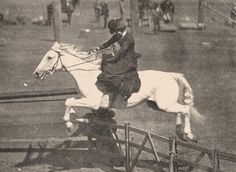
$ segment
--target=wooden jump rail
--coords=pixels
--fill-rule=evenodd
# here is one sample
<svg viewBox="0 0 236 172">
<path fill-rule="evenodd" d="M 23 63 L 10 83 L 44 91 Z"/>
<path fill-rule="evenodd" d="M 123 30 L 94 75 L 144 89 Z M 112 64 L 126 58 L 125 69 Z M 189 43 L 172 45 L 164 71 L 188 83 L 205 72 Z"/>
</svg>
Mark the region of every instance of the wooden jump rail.
<svg viewBox="0 0 236 172">
<path fill-rule="evenodd" d="M 0 100 L 5 100 L 18 99 L 29 98 L 42 97 L 57 96 L 70 95 L 77 94 L 77 92 L 75 88 L 70 88 L 66 89 L 59 89 L 44 91 L 24 91 L 20 92 L 6 93 L 1 93 L 0 96 Z"/>
<path fill-rule="evenodd" d="M 97 125 L 108 126 L 112 128 L 123 129 L 125 133 L 125 140 L 120 140 L 117 138 L 108 138 L 105 136 L 102 137 L 102 139 L 111 141 L 112 142 L 125 145 L 126 171 L 132 171 L 136 165 L 140 163 L 153 169 L 154 170 L 163 169 L 162 164 L 163 163 L 160 159 L 162 158 L 169 161 L 168 167 L 170 172 L 177 172 L 179 165 L 187 167 L 186 172 L 190 172 L 194 169 L 199 169 L 203 171 L 221 172 L 220 167 L 220 160 L 230 161 L 231 162 L 236 163 L 236 155 L 219 151 L 216 149 L 212 150 L 195 144 L 181 141 L 177 140 L 173 137 L 168 138 L 155 134 L 133 127 L 126 123 L 125 126 L 96 121 L 95 124 Z M 181 147 L 187 148 L 192 149 L 192 150 L 199 151 L 200 153 L 194 162 L 185 159 L 177 156 L 177 147 Z M 140 155 L 141 155 L 142 151 L 153 154 L 155 158 L 156 163 L 158 164 L 158 168 L 151 167 L 146 163 L 138 160 Z M 154 145 L 153 139 L 169 144 L 169 148 L 168 153 L 164 153 L 157 151 Z M 134 142 L 130 139 L 130 133 L 133 132 L 145 136 L 141 144 L 141 145 Z M 211 166 L 208 166 L 200 164 L 201 159 L 206 155 L 207 155 L 211 163 Z M 138 150 L 134 158 L 130 156 L 131 152 L 131 148 L 135 148 Z M 145 147 L 147 141 L 151 144 L 151 148 Z M 95 138 L 100 136 L 94 135 Z"/>
<path fill-rule="evenodd" d="M 222 172 L 220 169 L 220 165 L 219 161 L 222 160 L 228 161 L 236 163 L 236 155 L 206 148 L 200 146 L 196 144 L 193 144 L 177 140 L 173 137 L 168 138 L 155 134 L 133 127 L 128 124 L 122 125 L 112 124 L 105 122 L 97 121 L 92 122 L 94 123 L 89 123 L 89 125 L 95 125 L 109 127 L 112 129 L 122 129 L 125 133 L 125 140 L 120 140 L 116 134 L 115 137 L 109 137 L 91 133 L 90 137 L 106 141 L 118 144 L 121 148 L 120 144 L 125 146 L 125 156 L 120 154 L 104 151 L 105 150 L 92 149 L 90 150 L 111 157 L 115 157 L 125 161 L 125 167 L 127 172 L 133 171 L 134 167 L 137 165 L 143 166 L 151 169 L 155 171 L 160 170 L 164 170 L 164 168 L 167 168 L 169 172 L 177 172 L 179 166 L 187 166 L 186 172 L 190 172 L 194 169 L 198 169 L 204 171 L 218 172 Z M 55 138 L 37 138 L 33 139 L 29 138 L 21 139 L 0 139 L 0 145 L 10 143 L 10 147 L 9 145 L 8 148 L 0 148 L 0 152 L 4 153 L 9 152 L 26 152 L 30 149 L 31 152 L 47 152 L 70 151 L 78 151 L 82 148 L 57 148 L 53 147 L 37 148 L 25 148 L 12 146 L 12 145 L 21 143 L 55 143 L 69 141 L 73 142 L 76 141 L 81 141 L 81 137 L 77 137 Z M 198 156 L 194 162 L 193 162 L 177 156 L 177 147 L 180 146 L 201 152 Z M 138 160 L 140 156 L 143 151 L 154 155 L 156 164 L 158 165 L 158 167 L 150 165 L 146 162 Z M 169 149 L 167 153 L 159 152 L 155 147 L 153 140 L 157 140 L 169 144 Z M 132 141 L 130 137 L 130 133 L 139 134 L 145 136 L 141 144 L 138 144 Z M 206 154 L 211 162 L 211 167 L 199 163 L 200 161 Z M 137 152 L 135 156 L 131 156 L 131 149 L 136 148 Z M 145 146 L 148 141 L 151 145 L 150 148 Z M 166 160 L 164 162 L 160 159 Z"/>
<path fill-rule="evenodd" d="M 214 150 L 206 148 L 196 144 L 180 141 L 173 137 L 168 138 L 143 130 L 133 127 L 128 124 L 122 125 L 113 124 L 105 122 L 97 121 L 92 122 L 94 123 L 89 123 L 89 125 L 96 125 L 110 128 L 111 134 L 112 132 L 112 137 L 105 136 L 97 134 L 91 133 L 88 138 L 96 138 L 96 140 L 102 140 L 117 144 L 120 150 L 119 154 L 115 153 L 107 152 L 103 150 L 93 149 L 92 150 L 108 156 L 116 157 L 120 159 L 124 159 L 125 163 L 126 171 L 129 172 L 133 171 L 134 167 L 138 165 L 144 166 L 149 168 L 155 171 L 161 169 L 168 168 L 170 172 L 177 172 L 177 170 L 183 167 L 188 168 L 184 171 L 190 172 L 194 169 L 199 169 L 203 171 L 221 172 L 220 167 L 220 161 L 227 161 L 231 162 L 236 163 L 236 155 L 219 151 L 220 150 L 214 149 Z M 38 101 L 47 101 L 47 99 L 37 99 L 39 98 L 50 97 L 50 101 L 65 100 L 64 98 L 58 99 L 53 98 L 59 96 L 72 95 L 77 94 L 76 88 L 69 88 L 63 90 L 35 91 L 8 93 L 0 94 L 0 103 L 19 102 L 23 103 L 27 102 Z M 10 143 L 10 145 L 14 145 L 16 143 L 34 143 L 45 142 L 50 143 L 54 142 L 75 141 L 81 141 L 81 137 L 69 137 L 65 138 L 48 138 L 26 139 L 18 139 L 0 140 L 0 146 L 3 143 Z M 187 159 L 187 160 L 181 157 L 177 154 L 179 146 L 185 148 L 200 152 L 196 158 L 193 162 Z M 159 166 L 155 167 L 146 162 L 138 160 L 140 156 L 143 151 L 154 155 L 156 164 Z M 80 150 L 77 148 L 60 148 L 48 147 L 43 150 L 39 148 L 31 148 L 32 151 L 43 151 L 47 152 L 58 151 L 71 151 Z M 164 153 L 157 150 L 154 144 L 154 140 L 160 141 L 169 145 L 169 151 Z M 0 152 L 26 152 L 28 148 L 17 147 L 11 146 L 6 148 L 0 147 Z M 144 138 L 141 144 L 138 144 L 133 141 L 129 135 L 133 133 L 144 136 Z M 118 130 L 117 129 L 124 131 L 125 139 L 123 140 L 119 139 L 117 135 L 112 129 Z M 202 165 L 200 162 L 205 156 L 210 160 L 211 166 Z M 123 144 L 125 148 L 125 155 L 122 154 L 121 147 Z M 137 149 L 136 155 L 131 155 L 132 149 Z M 150 147 L 146 147 L 147 142 L 149 141 Z"/>
<path fill-rule="evenodd" d="M 0 104 L 15 103 L 27 103 L 36 102 L 55 101 L 65 101 L 65 98 L 62 98 L 62 96 L 74 95 L 78 94 L 77 90 L 74 88 L 68 88 L 66 89 L 61 90 L 57 89 L 44 91 L 24 91 L 8 93 L 1 93 L 0 96 Z"/>
</svg>

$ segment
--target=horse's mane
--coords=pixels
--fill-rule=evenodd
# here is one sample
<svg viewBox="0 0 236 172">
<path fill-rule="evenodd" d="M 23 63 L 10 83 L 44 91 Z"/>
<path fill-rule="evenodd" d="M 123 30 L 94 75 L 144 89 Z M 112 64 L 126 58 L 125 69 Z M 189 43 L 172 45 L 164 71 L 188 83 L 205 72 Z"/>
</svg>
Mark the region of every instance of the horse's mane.
<svg viewBox="0 0 236 172">
<path fill-rule="evenodd" d="M 81 47 L 80 46 L 76 46 L 73 44 L 60 43 L 58 48 L 61 50 L 66 52 L 69 53 L 69 54 L 84 60 L 86 61 L 90 61 L 93 58 L 97 56 L 98 55 L 93 56 L 94 54 L 92 53 L 81 51 Z"/>
<path fill-rule="evenodd" d="M 81 47 L 77 46 L 76 46 L 73 44 L 60 43 L 58 48 L 61 50 L 65 51 L 73 55 L 77 55 L 83 52 L 79 51 L 81 50 Z"/>
</svg>

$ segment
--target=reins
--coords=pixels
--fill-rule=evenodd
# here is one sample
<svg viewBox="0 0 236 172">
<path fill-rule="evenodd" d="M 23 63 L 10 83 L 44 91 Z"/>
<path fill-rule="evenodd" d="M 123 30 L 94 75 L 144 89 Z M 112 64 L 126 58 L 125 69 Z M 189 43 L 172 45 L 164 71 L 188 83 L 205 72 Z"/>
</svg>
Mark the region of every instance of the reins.
<svg viewBox="0 0 236 172">
<path fill-rule="evenodd" d="M 55 69 L 59 63 L 59 60 L 61 64 L 63 69 L 68 72 L 77 70 L 92 71 L 88 69 L 75 69 L 69 70 L 69 68 L 75 67 L 81 65 L 95 61 L 99 58 L 97 58 L 98 57 L 97 55 L 95 56 L 96 58 L 92 60 L 85 61 L 85 60 L 82 59 L 78 56 L 67 51 L 64 51 L 67 53 L 73 56 L 81 59 L 82 60 L 83 60 L 83 62 L 68 66 L 63 65 L 61 57 L 63 55 L 59 52 L 61 51 L 54 50 L 53 47 L 51 50 L 57 53 L 58 53 L 58 58 L 54 65 L 53 66 L 51 70 L 53 73 L 55 70 Z M 90 57 L 90 55 L 87 57 L 85 58 L 88 58 Z M 95 52 L 94 50 L 93 52 Z M 99 53 L 101 53 L 100 51 Z"/>
<path fill-rule="evenodd" d="M 69 68 L 75 67 L 81 65 L 95 61 L 98 59 L 98 54 L 100 54 L 107 50 L 112 49 L 112 47 L 108 47 L 108 48 L 98 51 L 96 51 L 92 49 L 89 50 L 89 52 L 88 57 L 83 58 L 85 59 L 88 58 L 92 55 L 91 52 L 97 53 L 95 55 L 95 59 L 86 61 L 82 59 L 77 55 L 69 52 L 65 50 L 64 51 L 69 54 L 82 60 L 83 60 L 83 62 L 75 64 L 68 66 L 63 65 L 61 57 L 62 56 L 61 52 L 56 50 L 52 48 L 50 49 L 53 51 L 57 53 L 58 53 L 58 58 L 56 62 L 53 66 L 51 70 L 53 72 L 54 72 L 56 68 L 59 63 L 59 60 L 61 64 L 63 69 L 68 72 L 77 70 L 90 71 L 95 70 L 93 69 L 79 69 L 81 68 L 69 70 Z"/>
</svg>

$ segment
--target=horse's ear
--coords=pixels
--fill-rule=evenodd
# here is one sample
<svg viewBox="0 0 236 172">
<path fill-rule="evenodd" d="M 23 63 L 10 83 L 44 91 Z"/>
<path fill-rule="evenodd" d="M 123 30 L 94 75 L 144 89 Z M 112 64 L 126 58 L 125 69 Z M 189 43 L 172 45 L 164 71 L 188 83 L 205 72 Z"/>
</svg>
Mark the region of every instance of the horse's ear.
<svg viewBox="0 0 236 172">
<path fill-rule="evenodd" d="M 53 47 L 57 46 L 55 47 L 59 46 L 59 43 L 56 41 L 53 46 Z"/>
<path fill-rule="evenodd" d="M 60 45 L 61 44 L 57 42 L 56 41 L 52 47 L 53 48 L 56 50 L 59 49 Z"/>
</svg>

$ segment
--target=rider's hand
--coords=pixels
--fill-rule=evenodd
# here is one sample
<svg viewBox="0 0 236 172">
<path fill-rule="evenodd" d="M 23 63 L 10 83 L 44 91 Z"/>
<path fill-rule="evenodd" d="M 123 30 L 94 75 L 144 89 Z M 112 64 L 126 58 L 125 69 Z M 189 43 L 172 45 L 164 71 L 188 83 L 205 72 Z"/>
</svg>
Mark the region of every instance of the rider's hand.
<svg viewBox="0 0 236 172">
<path fill-rule="evenodd" d="M 92 49 L 91 47 L 89 51 L 92 52 L 98 52 L 99 51 L 99 47 L 92 47 Z"/>
<path fill-rule="evenodd" d="M 97 52 L 101 50 L 100 49 L 99 47 L 96 47 L 96 50 Z"/>
</svg>

